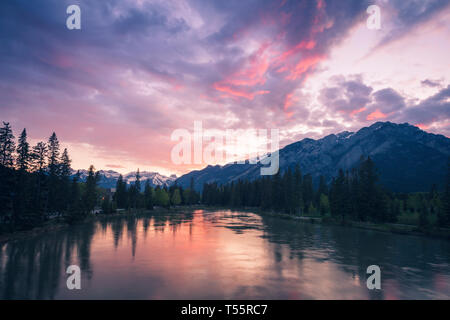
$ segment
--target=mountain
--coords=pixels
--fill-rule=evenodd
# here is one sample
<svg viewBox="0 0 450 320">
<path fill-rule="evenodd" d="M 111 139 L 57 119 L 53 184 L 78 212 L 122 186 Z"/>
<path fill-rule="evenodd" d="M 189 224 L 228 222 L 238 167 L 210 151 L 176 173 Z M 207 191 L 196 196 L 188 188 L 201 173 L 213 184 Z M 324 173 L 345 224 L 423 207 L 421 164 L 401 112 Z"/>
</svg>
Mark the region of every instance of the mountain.
<svg viewBox="0 0 450 320">
<path fill-rule="evenodd" d="M 156 172 L 148 172 L 144 171 L 140 172 L 141 182 L 142 188 L 144 188 L 146 180 L 149 180 L 149 182 L 152 187 L 161 186 L 168 186 L 172 185 L 177 178 L 175 174 L 168 177 L 160 174 Z M 99 170 L 100 180 L 98 185 L 103 188 L 115 188 L 117 181 L 119 177 L 120 173 L 112 170 Z M 123 179 L 129 184 L 134 183 L 135 179 L 136 172 L 131 172 L 123 175 Z M 80 180 L 85 182 L 88 175 L 88 170 L 80 170 Z M 73 170 L 73 176 L 77 173 Z"/>
<path fill-rule="evenodd" d="M 365 127 L 356 132 L 345 131 L 337 134 L 332 134 L 317 140 L 307 138 L 289 145 L 279 150 L 281 173 L 289 167 L 299 164 L 303 174 L 311 174 L 316 184 L 321 174 L 325 176 L 328 182 L 337 174 L 339 169 L 349 170 L 356 167 L 361 156 L 370 156 L 374 161 L 379 171 L 381 184 L 392 191 L 401 192 L 429 191 L 433 183 L 442 185 L 446 171 L 447 160 L 450 155 L 450 139 L 444 136 L 428 133 L 406 123 L 402 124 L 397 124 L 389 122 L 377 122 L 369 127 Z M 260 164 L 229 164 L 222 166 L 208 166 L 201 170 L 193 171 L 178 178 L 176 183 L 184 187 L 188 187 L 193 177 L 195 189 L 200 190 L 204 183 L 216 182 L 222 184 L 234 181 L 247 179 L 252 180 L 260 177 Z"/>
</svg>

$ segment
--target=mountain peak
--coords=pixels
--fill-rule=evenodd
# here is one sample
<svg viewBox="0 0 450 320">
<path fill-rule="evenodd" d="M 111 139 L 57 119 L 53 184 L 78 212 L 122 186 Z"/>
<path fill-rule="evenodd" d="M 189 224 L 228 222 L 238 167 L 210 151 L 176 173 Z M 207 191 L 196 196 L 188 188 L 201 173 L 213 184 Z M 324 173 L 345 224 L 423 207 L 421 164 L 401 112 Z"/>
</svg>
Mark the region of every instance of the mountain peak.
<svg viewBox="0 0 450 320">
<path fill-rule="evenodd" d="M 338 174 L 339 169 L 350 170 L 358 165 L 361 156 L 371 156 L 380 172 L 380 182 L 392 191 L 428 191 L 432 184 L 443 182 L 442 172 L 445 172 L 447 159 L 450 155 L 450 139 L 444 136 L 428 133 L 415 126 L 406 123 L 398 124 L 387 121 L 383 122 L 380 121 L 354 132 L 344 131 L 336 134 L 332 134 L 317 140 L 306 138 L 291 144 L 279 150 L 279 162 L 281 172 L 299 165 L 304 174 L 311 174 L 315 182 L 322 175 L 329 181 Z M 177 179 L 177 184 L 184 187 L 189 185 L 192 177 L 196 189 L 201 190 L 203 184 L 215 182 L 223 184 L 239 180 L 251 180 L 260 178 L 260 164 L 254 166 L 234 164 L 230 164 L 219 168 L 208 166 L 201 170 L 193 171 Z"/>
</svg>

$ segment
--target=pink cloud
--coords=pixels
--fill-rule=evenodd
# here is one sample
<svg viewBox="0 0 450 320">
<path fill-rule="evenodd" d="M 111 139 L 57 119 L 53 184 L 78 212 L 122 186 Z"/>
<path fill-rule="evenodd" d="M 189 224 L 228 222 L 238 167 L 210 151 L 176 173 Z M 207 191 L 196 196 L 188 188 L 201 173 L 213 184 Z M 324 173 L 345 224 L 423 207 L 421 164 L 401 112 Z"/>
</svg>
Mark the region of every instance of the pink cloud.
<svg viewBox="0 0 450 320">
<path fill-rule="evenodd" d="M 386 118 L 388 115 L 383 113 L 378 109 L 377 110 L 369 114 L 366 118 L 367 120 L 371 121 L 375 120 L 382 119 Z"/>
</svg>

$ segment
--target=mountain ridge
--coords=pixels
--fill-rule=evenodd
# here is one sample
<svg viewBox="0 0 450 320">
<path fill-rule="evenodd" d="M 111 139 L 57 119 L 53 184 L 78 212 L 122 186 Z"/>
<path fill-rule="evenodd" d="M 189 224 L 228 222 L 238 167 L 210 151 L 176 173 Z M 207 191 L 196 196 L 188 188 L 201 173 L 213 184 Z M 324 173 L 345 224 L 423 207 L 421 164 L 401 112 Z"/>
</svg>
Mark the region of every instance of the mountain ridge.
<svg viewBox="0 0 450 320">
<path fill-rule="evenodd" d="M 177 178 L 175 174 L 168 177 L 157 172 L 142 171 L 140 174 L 141 185 L 143 189 L 146 181 L 149 180 L 151 187 L 161 186 L 163 187 L 172 185 Z M 118 179 L 121 174 L 113 170 L 99 170 L 100 180 L 98 184 L 100 187 L 109 189 L 110 188 L 115 188 Z M 135 181 L 136 170 L 122 175 L 124 180 L 129 185 Z M 83 170 L 72 170 L 72 178 L 79 171 L 80 173 L 80 180 L 84 182 L 88 175 L 88 170 L 82 169 Z"/>
<path fill-rule="evenodd" d="M 443 173 L 446 169 L 447 160 L 450 155 L 450 139 L 442 135 L 426 132 L 415 126 L 406 123 L 398 124 L 390 122 L 376 122 L 355 132 L 344 131 L 336 134 L 331 134 L 319 139 L 306 138 L 292 143 L 279 150 L 281 171 L 299 164 L 303 174 L 311 174 L 315 183 L 322 174 L 329 181 L 336 175 L 339 169 L 350 170 L 357 164 L 361 156 L 369 156 L 373 159 L 379 170 L 381 184 L 393 191 L 401 192 L 428 191 L 433 183 L 440 183 L 443 179 Z M 185 187 L 189 186 L 191 178 L 194 178 L 194 187 L 200 191 L 204 183 L 216 182 L 222 184 L 245 179 L 252 180 L 260 177 L 259 172 L 261 164 L 232 164 L 208 166 L 200 170 L 195 170 L 183 175 L 176 180 L 177 184 Z"/>
</svg>

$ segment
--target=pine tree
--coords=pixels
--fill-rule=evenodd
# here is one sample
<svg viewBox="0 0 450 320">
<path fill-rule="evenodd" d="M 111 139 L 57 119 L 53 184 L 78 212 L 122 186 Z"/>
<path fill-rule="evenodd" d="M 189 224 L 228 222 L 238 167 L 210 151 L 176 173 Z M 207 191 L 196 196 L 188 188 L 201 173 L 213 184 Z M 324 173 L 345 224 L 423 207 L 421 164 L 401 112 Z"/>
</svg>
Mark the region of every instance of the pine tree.
<svg viewBox="0 0 450 320">
<path fill-rule="evenodd" d="M 146 180 L 144 194 L 145 204 L 145 208 L 148 210 L 153 210 L 153 189 L 150 185 L 149 180 Z"/>
<path fill-rule="evenodd" d="M 447 164 L 447 173 L 446 178 L 443 195 L 442 198 L 442 207 L 438 214 L 438 225 L 441 227 L 450 227 L 450 159 L 449 157 Z"/>
<path fill-rule="evenodd" d="M 33 147 L 31 155 L 32 163 L 31 167 L 33 172 L 35 172 L 34 193 L 33 199 L 33 203 L 34 211 L 36 215 L 36 219 L 42 221 L 47 210 L 47 203 L 48 183 L 48 179 L 45 172 L 47 165 L 47 145 L 43 142 L 39 142 Z"/>
<path fill-rule="evenodd" d="M 295 180 L 293 176 L 292 169 L 288 168 L 284 176 L 284 184 L 285 206 L 285 211 L 289 214 L 295 214 L 296 210 L 295 186 Z"/>
<path fill-rule="evenodd" d="M 50 212 L 54 212 L 58 210 L 58 204 L 59 174 L 60 164 L 59 162 L 60 158 L 59 141 L 54 131 L 48 141 L 48 162 L 49 182 L 49 186 L 48 207 Z"/>
<path fill-rule="evenodd" d="M 116 191 L 114 196 L 117 204 L 117 207 L 122 209 L 127 208 L 128 204 L 127 203 L 127 190 L 126 183 L 123 179 L 123 175 L 119 175 L 118 182 L 117 180 L 116 187 Z"/>
<path fill-rule="evenodd" d="M 29 169 L 31 158 L 29 145 L 27 141 L 27 136 L 26 129 L 23 130 L 19 138 L 19 141 L 16 152 L 17 152 L 16 165 L 17 171 L 15 175 L 16 180 L 13 199 L 13 222 L 14 228 L 21 226 L 27 225 L 31 223 L 26 215 L 28 211 L 33 210 L 31 200 L 32 197 L 30 187 L 30 177 L 27 172 Z"/>
<path fill-rule="evenodd" d="M 48 161 L 49 175 L 52 176 L 57 176 L 58 172 L 59 158 L 60 155 L 59 142 L 55 132 L 53 132 L 48 141 Z"/>
<path fill-rule="evenodd" d="M 69 157 L 67 148 L 65 148 L 61 157 L 60 161 L 60 165 L 59 172 L 61 177 L 65 178 L 70 177 L 71 173 L 71 162 L 72 162 Z"/>
<path fill-rule="evenodd" d="M 84 202 L 83 200 L 87 212 L 91 212 L 94 210 L 97 203 L 98 193 L 97 189 L 97 185 L 99 178 L 99 173 L 94 171 L 96 170 L 95 169 L 93 165 L 91 165 L 88 172 L 88 176 L 86 180 L 86 188 L 84 196 Z"/>
<path fill-rule="evenodd" d="M 307 213 L 314 196 L 314 191 L 312 181 L 312 177 L 309 173 L 303 177 L 302 191 L 303 191 L 304 211 Z"/>
<path fill-rule="evenodd" d="M 130 191 L 130 198 L 133 205 L 133 208 L 136 209 L 140 207 L 141 189 L 140 173 L 139 169 L 138 169 L 135 176 L 135 181 L 134 185 L 130 188 L 129 193 Z"/>
<path fill-rule="evenodd" d="M 7 122 L 3 122 L 3 126 L 0 130 L 0 165 L 12 168 L 14 164 L 14 156 L 13 156 L 15 149 L 15 144 L 14 140 L 15 138 L 12 131 L 10 124 Z"/>
<path fill-rule="evenodd" d="M 82 219 L 85 215 L 86 211 L 83 210 L 83 207 L 81 195 L 79 182 L 80 178 L 80 173 L 78 170 L 76 174 L 72 180 L 70 190 L 70 196 L 68 201 L 69 207 L 67 215 L 67 219 L 69 223 L 77 221 Z"/>
<path fill-rule="evenodd" d="M 197 204 L 199 200 L 199 198 L 195 190 L 194 181 L 195 180 L 191 177 L 190 181 L 189 194 L 189 201 L 188 199 L 189 204 Z"/>
<path fill-rule="evenodd" d="M 377 212 L 377 193 L 376 182 L 378 178 L 375 166 L 373 162 L 369 156 L 367 159 L 361 158 L 361 162 L 358 173 L 359 181 L 358 199 L 357 202 L 358 203 L 357 207 L 360 220 L 364 221 L 368 219 L 374 221 L 378 221 L 379 212 Z"/>
<path fill-rule="evenodd" d="M 12 231 L 8 229 L 10 226 L 10 220 L 13 213 L 13 201 L 14 179 L 14 173 L 12 169 L 4 166 L 0 164 L 0 231 Z"/>
<path fill-rule="evenodd" d="M 319 186 L 315 196 L 315 204 L 316 206 L 320 206 L 320 199 L 322 194 L 325 195 L 329 194 L 328 193 L 328 189 L 325 180 L 325 178 L 322 174 L 319 179 Z"/>
<path fill-rule="evenodd" d="M 68 196 L 70 188 L 71 163 L 71 161 L 69 157 L 67 148 L 65 148 L 59 162 L 59 171 L 58 169 L 59 177 L 59 187 L 57 191 L 57 201 L 58 199 L 57 209 L 62 211 L 67 210 L 68 206 Z"/>
<path fill-rule="evenodd" d="M 296 209 L 300 211 L 300 214 L 303 210 L 304 203 L 303 200 L 303 189 L 302 184 L 303 186 L 302 175 L 299 164 L 298 166 L 297 164 L 296 167 L 294 171 L 294 193 Z"/>
<path fill-rule="evenodd" d="M 101 206 L 103 215 L 104 214 L 108 214 L 112 213 L 112 209 L 110 196 L 108 194 L 103 197 Z"/>
<path fill-rule="evenodd" d="M 176 188 L 173 193 L 171 200 L 171 203 L 176 206 L 177 206 L 181 203 L 181 199 L 180 192 L 178 188 Z"/>
<path fill-rule="evenodd" d="M 17 148 L 17 157 L 16 164 L 17 168 L 21 171 L 28 171 L 31 164 L 31 153 L 29 144 L 27 141 L 27 136 L 26 129 L 24 128 L 20 136 L 18 141 L 19 141 Z"/>
</svg>

